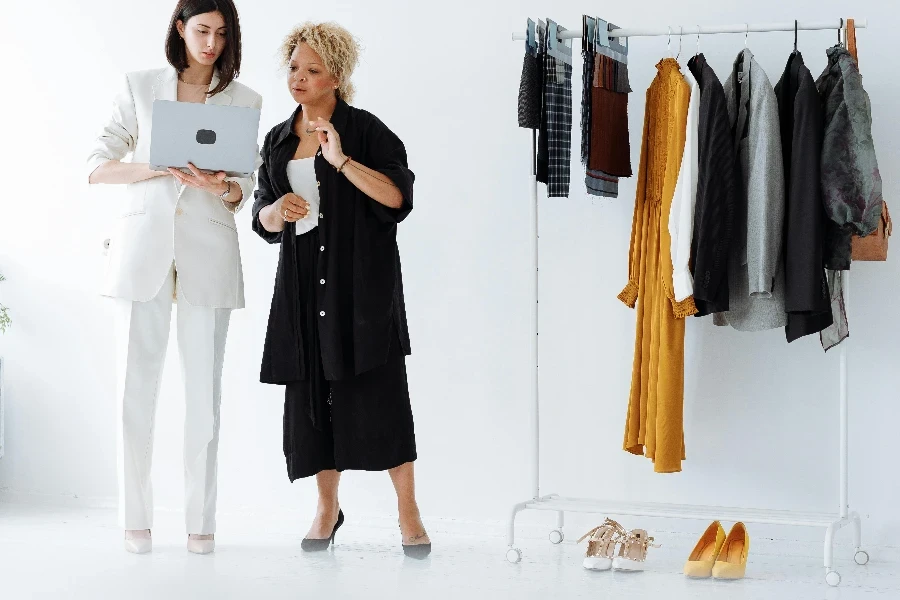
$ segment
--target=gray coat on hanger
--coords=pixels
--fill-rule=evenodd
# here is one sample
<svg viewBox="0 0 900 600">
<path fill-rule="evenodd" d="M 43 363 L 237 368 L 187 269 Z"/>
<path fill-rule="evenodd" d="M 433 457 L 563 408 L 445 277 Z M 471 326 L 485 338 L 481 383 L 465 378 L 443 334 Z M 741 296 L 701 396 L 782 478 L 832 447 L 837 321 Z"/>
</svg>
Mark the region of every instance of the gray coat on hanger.
<svg viewBox="0 0 900 600">
<path fill-rule="evenodd" d="M 724 86 L 730 120 L 735 136 L 736 152 L 742 184 L 742 192 L 734 220 L 735 231 L 730 252 L 729 273 L 729 311 L 715 315 L 716 325 L 729 325 L 741 331 L 760 331 L 786 326 L 783 245 L 785 197 L 783 162 L 777 101 L 772 84 L 748 48 L 738 55 L 731 75 Z"/>
</svg>

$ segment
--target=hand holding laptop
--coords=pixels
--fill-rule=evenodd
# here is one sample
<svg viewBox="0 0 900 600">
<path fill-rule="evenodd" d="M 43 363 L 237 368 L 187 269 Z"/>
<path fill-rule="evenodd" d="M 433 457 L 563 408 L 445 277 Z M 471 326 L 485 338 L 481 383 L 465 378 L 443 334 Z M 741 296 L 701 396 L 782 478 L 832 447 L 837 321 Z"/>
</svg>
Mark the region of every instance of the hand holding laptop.
<svg viewBox="0 0 900 600">
<path fill-rule="evenodd" d="M 182 170 L 172 167 L 167 169 L 176 179 L 184 185 L 207 191 L 219 197 L 226 192 L 228 187 L 225 181 L 226 174 L 223 170 L 212 174 L 208 174 L 199 170 L 192 163 L 188 162 L 187 165 L 192 174 L 186 174 Z"/>
</svg>

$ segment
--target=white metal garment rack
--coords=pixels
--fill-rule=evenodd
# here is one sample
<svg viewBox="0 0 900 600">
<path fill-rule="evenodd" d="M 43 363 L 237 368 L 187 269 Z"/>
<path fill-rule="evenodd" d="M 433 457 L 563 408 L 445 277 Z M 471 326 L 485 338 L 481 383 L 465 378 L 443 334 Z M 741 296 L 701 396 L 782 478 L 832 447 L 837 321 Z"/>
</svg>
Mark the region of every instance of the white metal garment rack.
<svg viewBox="0 0 900 600">
<path fill-rule="evenodd" d="M 855 562 L 863 566 L 870 558 L 861 547 L 861 522 L 859 514 L 849 509 L 848 448 L 848 381 L 847 364 L 849 339 L 840 344 L 840 504 L 837 513 L 819 514 L 788 511 L 717 507 L 711 506 L 631 503 L 561 497 L 556 494 L 542 495 L 540 490 L 539 363 L 538 335 L 539 331 L 538 297 L 539 287 L 539 264 L 538 193 L 533 146 L 530 181 L 534 220 L 533 255 L 535 273 L 532 310 L 534 333 L 532 340 L 532 353 L 534 368 L 532 384 L 531 453 L 531 475 L 532 499 L 513 506 L 509 523 L 507 560 L 517 564 L 523 555 L 515 545 L 515 523 L 517 515 L 525 509 L 557 512 L 557 528 L 550 532 L 550 542 L 560 544 L 564 539 L 563 526 L 566 512 L 658 517 L 680 519 L 729 520 L 766 524 L 825 527 L 824 562 L 827 583 L 832 586 L 840 585 L 841 576 L 834 568 L 834 534 L 846 526 L 853 526 Z M 841 30 L 845 21 L 837 20 L 806 22 L 807 21 L 717 26 L 673 26 L 655 29 L 611 29 L 609 38 L 653 36 L 707 35 L 711 34 L 811 30 Z M 560 32 L 559 40 L 582 38 L 581 28 Z M 845 307 L 849 310 L 850 281 L 848 272 L 844 272 Z M 866 28 L 867 20 L 855 20 L 855 28 Z M 525 33 L 513 33 L 513 40 L 525 40 Z"/>
</svg>

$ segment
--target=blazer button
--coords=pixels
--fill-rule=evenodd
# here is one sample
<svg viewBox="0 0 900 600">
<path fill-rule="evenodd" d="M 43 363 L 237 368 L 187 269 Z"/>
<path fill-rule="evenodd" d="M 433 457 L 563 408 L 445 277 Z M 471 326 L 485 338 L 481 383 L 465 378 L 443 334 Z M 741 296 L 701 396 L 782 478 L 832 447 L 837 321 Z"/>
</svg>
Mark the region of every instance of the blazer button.
<svg viewBox="0 0 900 600">
<path fill-rule="evenodd" d="M 317 187 L 320 187 L 320 183 L 321 182 L 317 181 Z"/>
<path fill-rule="evenodd" d="M 319 313 L 320 317 L 324 317 L 326 313 L 324 312 L 326 311 L 322 311 Z"/>
<path fill-rule="evenodd" d="M 323 285 L 325 284 L 325 279 L 320 279 L 320 284 Z"/>
<path fill-rule="evenodd" d="M 324 251 L 325 249 L 324 245 L 323 247 L 322 245 L 320 248 L 320 251 Z"/>
<path fill-rule="evenodd" d="M 319 215 L 320 220 L 322 218 L 324 218 L 324 214 L 320 212 Z"/>
<path fill-rule="evenodd" d="M 184 214 L 182 209 L 180 208 L 179 207 L 176 211 L 176 215 L 180 216 Z"/>
</svg>

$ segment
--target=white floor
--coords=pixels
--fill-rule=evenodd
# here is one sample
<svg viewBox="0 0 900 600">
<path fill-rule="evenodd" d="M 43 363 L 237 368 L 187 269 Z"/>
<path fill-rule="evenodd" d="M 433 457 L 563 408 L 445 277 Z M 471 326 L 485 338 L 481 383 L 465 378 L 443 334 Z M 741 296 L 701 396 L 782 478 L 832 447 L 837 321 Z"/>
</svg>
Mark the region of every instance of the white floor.
<svg viewBox="0 0 900 600">
<path fill-rule="evenodd" d="M 351 519 L 340 532 L 334 550 L 318 555 L 302 554 L 298 545 L 307 524 L 294 522 L 286 532 L 260 531 L 258 523 L 245 518 L 219 517 L 219 547 L 214 555 L 196 556 L 186 553 L 179 514 L 158 514 L 154 532 L 154 550 L 150 555 L 134 556 L 123 551 L 120 531 L 116 528 L 114 511 L 28 508 L 20 505 L 0 504 L 0 597 L 4 600 L 56 598 L 92 600 L 114 598 L 179 600 L 183 598 L 321 599 L 408 598 L 520 599 L 557 598 L 694 600 L 709 599 L 737 600 L 900 599 L 900 564 L 879 561 L 876 555 L 866 567 L 857 566 L 844 555 L 837 565 L 844 578 L 841 588 L 829 588 L 824 582 L 820 558 L 752 554 L 747 579 L 738 582 L 688 581 L 679 572 L 688 549 L 670 543 L 651 551 L 647 572 L 635 574 L 585 572 L 580 566 L 583 548 L 568 541 L 559 547 L 540 540 L 519 540 L 525 558 L 518 566 L 505 562 L 505 540 L 495 537 L 474 538 L 443 534 L 431 528 L 435 549 L 432 558 L 421 563 L 403 558 L 398 532 L 368 527 Z"/>
</svg>

